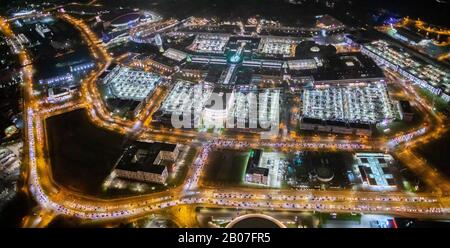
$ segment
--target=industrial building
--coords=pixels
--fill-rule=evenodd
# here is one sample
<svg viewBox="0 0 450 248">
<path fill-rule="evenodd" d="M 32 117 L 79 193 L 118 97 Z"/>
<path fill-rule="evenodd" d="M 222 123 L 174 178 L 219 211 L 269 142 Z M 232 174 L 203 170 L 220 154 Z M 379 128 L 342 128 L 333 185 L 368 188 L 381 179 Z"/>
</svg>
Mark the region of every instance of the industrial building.
<svg viewBox="0 0 450 248">
<path fill-rule="evenodd" d="M 117 177 L 122 178 L 152 183 L 165 184 L 173 165 L 178 157 L 179 153 L 178 145 L 161 143 L 149 143 L 135 142 L 126 148 L 125 149 L 122 155 L 116 163 L 113 172 Z"/>
<path fill-rule="evenodd" d="M 260 167 L 259 166 L 260 159 L 263 152 L 262 150 L 251 150 L 247 164 L 245 175 L 245 182 L 266 185 L 268 184 L 269 169 Z"/>
</svg>

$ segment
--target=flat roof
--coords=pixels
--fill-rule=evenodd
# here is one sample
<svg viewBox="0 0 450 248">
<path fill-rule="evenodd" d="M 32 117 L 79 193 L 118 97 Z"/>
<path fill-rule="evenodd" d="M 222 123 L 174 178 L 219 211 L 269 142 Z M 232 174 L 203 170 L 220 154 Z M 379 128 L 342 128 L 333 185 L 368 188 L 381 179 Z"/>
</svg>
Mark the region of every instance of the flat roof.
<svg viewBox="0 0 450 248">
<path fill-rule="evenodd" d="M 258 167 L 260 158 L 261 158 L 262 154 L 263 151 L 259 149 L 252 149 L 250 152 L 250 156 L 248 161 L 247 164 L 246 170 L 246 174 L 260 174 L 266 176 L 268 176 L 269 170 L 268 168 Z"/>
<path fill-rule="evenodd" d="M 321 85 L 308 89 L 304 89 L 302 97 L 303 102 L 302 106 L 303 112 L 303 116 L 315 119 L 326 120 L 329 125 L 340 126 L 340 122 L 347 123 L 361 123 L 374 124 L 394 117 L 394 114 L 389 96 L 385 85 L 382 81 L 377 83 L 366 83 L 352 84 L 340 86 L 332 85 Z"/>
<path fill-rule="evenodd" d="M 358 169 L 361 174 L 362 180 L 368 182 L 369 186 L 376 187 L 395 187 L 396 185 L 394 177 L 389 166 L 389 163 L 394 160 L 392 156 L 388 154 L 380 153 L 355 153 L 356 165 Z"/>
<path fill-rule="evenodd" d="M 317 69 L 293 70 L 289 70 L 290 75 L 298 77 L 312 76 L 315 81 L 328 81 L 339 80 L 362 79 L 380 79 L 385 77 L 382 71 L 372 59 L 361 53 L 358 52 L 354 53 L 344 53 L 320 57 L 321 66 L 317 66 Z"/>
<path fill-rule="evenodd" d="M 126 148 L 125 148 L 120 159 L 117 163 L 115 169 L 118 169 L 128 171 L 139 171 L 151 173 L 160 174 L 164 171 L 165 167 L 164 165 L 159 165 L 153 164 L 160 151 L 174 151 L 176 144 L 158 143 L 154 143 L 134 142 Z M 136 155 L 140 158 L 134 159 Z"/>
</svg>

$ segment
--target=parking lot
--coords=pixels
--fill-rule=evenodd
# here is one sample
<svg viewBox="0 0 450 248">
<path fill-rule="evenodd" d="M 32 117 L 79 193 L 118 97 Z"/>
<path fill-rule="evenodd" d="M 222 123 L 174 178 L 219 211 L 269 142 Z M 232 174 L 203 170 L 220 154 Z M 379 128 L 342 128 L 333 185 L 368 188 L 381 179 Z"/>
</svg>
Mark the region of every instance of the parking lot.
<svg viewBox="0 0 450 248">
<path fill-rule="evenodd" d="M 367 123 L 374 124 L 386 120 L 394 119 L 395 115 L 385 84 L 380 81 L 375 83 L 349 84 L 345 86 L 323 86 L 312 89 L 305 89 L 303 93 L 303 116 L 306 117 L 322 120 L 342 121 L 354 123 Z"/>
<path fill-rule="evenodd" d="M 125 67 L 117 66 L 104 78 L 104 83 L 109 86 L 110 92 L 112 97 L 121 99 L 130 100 L 141 101 L 151 93 L 160 81 L 161 77 L 153 73 L 138 70 Z"/>
</svg>

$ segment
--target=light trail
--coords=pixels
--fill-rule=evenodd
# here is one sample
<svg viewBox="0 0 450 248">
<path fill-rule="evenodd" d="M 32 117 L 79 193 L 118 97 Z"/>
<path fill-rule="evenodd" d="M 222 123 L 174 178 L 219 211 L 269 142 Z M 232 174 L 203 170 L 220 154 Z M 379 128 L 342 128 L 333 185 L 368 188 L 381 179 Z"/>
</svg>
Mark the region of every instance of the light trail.
<svg viewBox="0 0 450 248">
<path fill-rule="evenodd" d="M 100 69 L 96 72 L 88 75 L 82 84 L 82 98 L 79 102 L 72 100 L 62 106 L 40 107 L 34 102 L 33 97 L 31 74 L 31 67 L 25 67 L 27 96 L 25 100 L 26 112 L 26 136 L 28 147 L 29 176 L 28 180 L 30 192 L 41 207 L 56 214 L 66 215 L 88 220 L 107 220 L 130 218 L 143 215 L 166 208 L 185 205 L 196 205 L 218 207 L 233 207 L 245 209 L 263 209 L 305 211 L 382 213 L 397 214 L 407 214 L 425 216 L 448 216 L 449 207 L 446 203 L 448 199 L 442 195 L 425 193 L 413 194 L 398 192 L 359 192 L 343 190 L 339 191 L 253 189 L 241 188 L 234 189 L 206 187 L 202 186 L 200 179 L 210 151 L 214 149 L 247 149 L 251 147 L 285 149 L 342 150 L 346 151 L 365 150 L 379 150 L 388 147 L 390 143 L 383 140 L 371 140 L 371 145 L 356 139 L 337 139 L 307 138 L 303 137 L 286 141 L 279 139 L 261 141 L 254 135 L 223 137 L 216 137 L 209 134 L 201 136 L 193 132 L 174 132 L 143 125 L 142 132 L 138 138 L 143 139 L 147 136 L 162 140 L 172 138 L 173 142 L 201 145 L 201 150 L 190 171 L 184 185 L 166 191 L 134 197 L 109 200 L 100 199 L 79 194 L 58 185 L 52 180 L 51 167 L 43 157 L 45 153 L 45 132 L 42 123 L 48 117 L 81 108 L 87 108 L 89 116 L 95 125 L 125 134 L 132 132 L 136 122 L 111 117 L 103 104 L 95 83 L 98 77 L 109 65 L 112 60 L 102 43 L 84 23 L 64 13 L 61 17 L 79 29 L 92 52 L 96 55 Z M 402 136 L 390 139 L 395 149 L 401 149 L 402 145 L 425 139 L 429 142 L 431 136 L 442 133 L 441 128 L 435 129 L 427 127 Z M 25 52 L 21 55 L 22 61 L 27 62 L 28 57 Z M 145 109 L 147 114 L 154 110 L 149 104 Z M 418 168 L 426 168 L 424 164 L 417 163 Z M 1 21 L 0 26 L 4 29 L 6 21 Z M 426 102 L 422 102 L 426 109 L 430 109 Z M 151 118 L 148 114 L 140 121 Z M 447 181 L 440 181 L 443 188 Z M 404 149 L 406 156 L 411 150 Z M 440 123 L 439 117 L 432 115 Z"/>
</svg>

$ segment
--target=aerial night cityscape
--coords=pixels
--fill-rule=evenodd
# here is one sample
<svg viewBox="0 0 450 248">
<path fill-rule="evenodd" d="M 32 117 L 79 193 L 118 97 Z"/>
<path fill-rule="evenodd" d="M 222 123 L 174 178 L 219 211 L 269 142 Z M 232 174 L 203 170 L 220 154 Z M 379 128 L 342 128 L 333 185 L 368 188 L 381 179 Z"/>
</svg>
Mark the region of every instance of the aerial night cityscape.
<svg viewBox="0 0 450 248">
<path fill-rule="evenodd" d="M 407 1 L 403 0 L 83 0 L 0 1 L 0 227 L 19 228 L 175 228 L 191 229 L 284 228 L 381 228 L 450 227 L 450 0 Z M 270 233 L 257 232 L 244 236 L 231 236 L 221 242 L 270 242 Z M 177 242 L 215 242 L 206 238 L 191 236 L 186 232 Z"/>
</svg>

